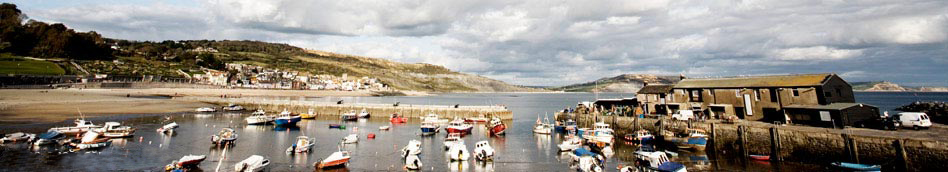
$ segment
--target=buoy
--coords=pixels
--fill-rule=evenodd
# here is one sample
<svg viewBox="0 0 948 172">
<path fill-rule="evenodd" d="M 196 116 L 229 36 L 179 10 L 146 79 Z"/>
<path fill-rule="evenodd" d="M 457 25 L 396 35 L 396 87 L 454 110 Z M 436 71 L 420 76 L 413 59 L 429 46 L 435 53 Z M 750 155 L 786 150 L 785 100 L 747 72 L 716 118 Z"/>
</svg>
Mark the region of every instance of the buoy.
<svg viewBox="0 0 948 172">
<path fill-rule="evenodd" d="M 367 136 L 367 138 L 373 139 L 374 137 L 375 139 L 375 134 L 373 133 L 369 133 Z"/>
</svg>

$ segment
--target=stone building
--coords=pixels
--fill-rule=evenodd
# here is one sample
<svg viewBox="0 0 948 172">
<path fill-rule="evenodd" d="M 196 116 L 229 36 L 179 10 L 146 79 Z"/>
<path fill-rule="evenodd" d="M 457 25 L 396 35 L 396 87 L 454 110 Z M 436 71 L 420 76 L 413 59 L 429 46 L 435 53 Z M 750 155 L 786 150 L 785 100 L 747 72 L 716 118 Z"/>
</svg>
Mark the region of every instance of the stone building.
<svg viewBox="0 0 948 172">
<path fill-rule="evenodd" d="M 672 113 L 671 111 L 668 111 L 666 103 L 670 102 L 674 102 L 672 94 L 672 90 L 674 85 L 662 84 L 648 84 L 643 87 L 636 93 L 636 97 L 639 102 L 640 107 L 641 107 L 645 114 L 660 114 L 664 115 Z"/>
<path fill-rule="evenodd" d="M 644 96 L 667 94 L 663 105 L 667 107 L 667 112 L 673 112 L 677 110 L 694 110 L 697 115 L 712 119 L 717 119 L 732 115 L 744 120 L 748 120 L 785 123 L 794 121 L 784 110 L 788 107 L 807 107 L 816 108 L 837 103 L 855 103 L 851 85 L 835 74 L 801 74 L 799 75 L 782 75 L 721 78 L 685 79 L 672 86 L 671 93 L 659 93 L 665 91 L 656 85 L 654 90 L 650 89 L 640 93 Z M 656 101 L 647 97 L 639 100 L 643 100 L 661 103 L 660 98 Z"/>
</svg>

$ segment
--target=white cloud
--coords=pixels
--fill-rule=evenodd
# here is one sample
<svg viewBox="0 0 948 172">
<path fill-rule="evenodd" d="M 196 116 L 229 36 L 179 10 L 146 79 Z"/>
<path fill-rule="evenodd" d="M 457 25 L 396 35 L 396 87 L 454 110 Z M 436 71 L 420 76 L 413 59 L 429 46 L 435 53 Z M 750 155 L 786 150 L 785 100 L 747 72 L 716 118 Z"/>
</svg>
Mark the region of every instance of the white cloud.
<svg viewBox="0 0 948 172">
<path fill-rule="evenodd" d="M 862 55 L 862 50 L 858 50 L 838 49 L 830 47 L 822 46 L 815 46 L 813 47 L 794 48 L 780 49 L 775 51 L 773 55 L 775 59 L 786 60 L 832 60 L 850 58 Z"/>
</svg>

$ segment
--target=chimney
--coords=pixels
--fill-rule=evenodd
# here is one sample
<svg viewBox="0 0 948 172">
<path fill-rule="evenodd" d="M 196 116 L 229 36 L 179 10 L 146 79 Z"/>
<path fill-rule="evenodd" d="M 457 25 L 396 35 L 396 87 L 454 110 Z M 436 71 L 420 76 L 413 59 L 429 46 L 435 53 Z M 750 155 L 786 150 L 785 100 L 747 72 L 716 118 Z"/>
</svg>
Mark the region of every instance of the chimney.
<svg viewBox="0 0 948 172">
<path fill-rule="evenodd" d="M 648 82 L 643 82 L 643 87 L 647 86 L 648 84 Z"/>
</svg>

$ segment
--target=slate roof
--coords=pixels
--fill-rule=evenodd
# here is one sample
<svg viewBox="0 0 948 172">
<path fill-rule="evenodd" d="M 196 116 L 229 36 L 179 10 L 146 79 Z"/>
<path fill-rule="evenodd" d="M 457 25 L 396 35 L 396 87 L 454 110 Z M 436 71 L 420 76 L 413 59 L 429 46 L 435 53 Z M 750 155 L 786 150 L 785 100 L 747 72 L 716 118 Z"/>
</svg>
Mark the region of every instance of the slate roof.
<svg viewBox="0 0 948 172">
<path fill-rule="evenodd" d="M 670 93 L 674 85 L 660 84 L 651 84 L 643 87 L 636 93 L 639 94 L 653 94 Z"/>
<path fill-rule="evenodd" d="M 685 79 L 677 83 L 673 88 L 738 88 L 761 87 L 790 87 L 813 86 L 819 86 L 836 74 L 801 74 L 799 75 L 782 75 L 760 76 L 737 77 L 729 78 L 717 78 Z"/>
</svg>

